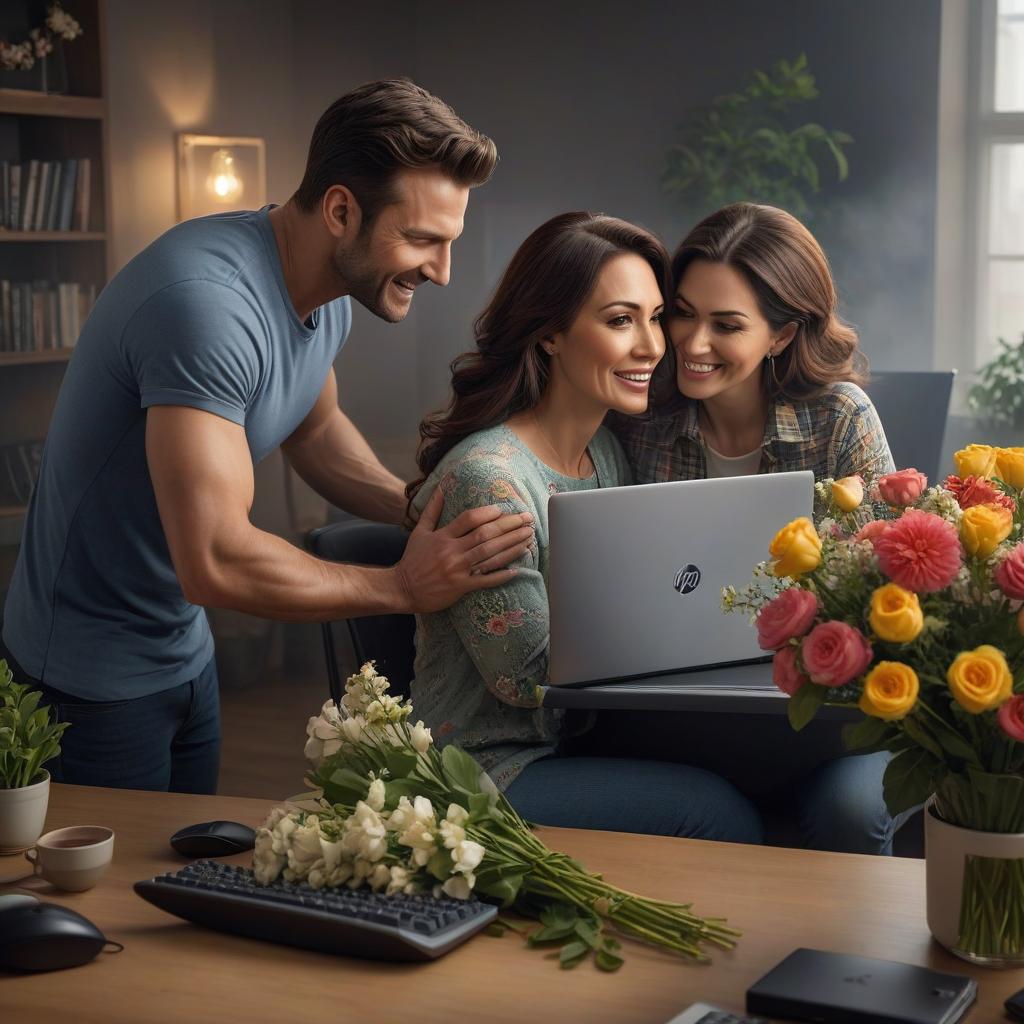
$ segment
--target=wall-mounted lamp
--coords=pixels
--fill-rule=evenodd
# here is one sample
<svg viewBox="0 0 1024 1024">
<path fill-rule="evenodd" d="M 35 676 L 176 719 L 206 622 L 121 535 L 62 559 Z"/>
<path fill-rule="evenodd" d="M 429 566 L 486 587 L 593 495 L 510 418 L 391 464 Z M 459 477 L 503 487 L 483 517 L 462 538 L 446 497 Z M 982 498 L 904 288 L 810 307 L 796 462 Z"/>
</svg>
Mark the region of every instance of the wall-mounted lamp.
<svg viewBox="0 0 1024 1024">
<path fill-rule="evenodd" d="M 266 204 L 265 144 L 263 138 L 210 136 L 183 133 L 178 135 L 178 215 L 180 220 L 236 209 L 256 209 Z"/>
</svg>

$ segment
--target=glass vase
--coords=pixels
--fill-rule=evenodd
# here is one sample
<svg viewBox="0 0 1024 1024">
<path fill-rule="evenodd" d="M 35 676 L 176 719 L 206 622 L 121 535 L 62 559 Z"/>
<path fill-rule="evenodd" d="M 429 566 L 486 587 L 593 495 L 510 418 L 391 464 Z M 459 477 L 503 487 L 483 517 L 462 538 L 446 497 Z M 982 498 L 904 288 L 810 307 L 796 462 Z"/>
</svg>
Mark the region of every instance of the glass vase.
<svg viewBox="0 0 1024 1024">
<path fill-rule="evenodd" d="M 957 826 L 941 818 L 934 802 L 925 811 L 925 822 L 928 926 L 934 937 L 954 955 L 978 965 L 1002 968 L 1024 968 L 1024 832 L 995 832 Z"/>
</svg>

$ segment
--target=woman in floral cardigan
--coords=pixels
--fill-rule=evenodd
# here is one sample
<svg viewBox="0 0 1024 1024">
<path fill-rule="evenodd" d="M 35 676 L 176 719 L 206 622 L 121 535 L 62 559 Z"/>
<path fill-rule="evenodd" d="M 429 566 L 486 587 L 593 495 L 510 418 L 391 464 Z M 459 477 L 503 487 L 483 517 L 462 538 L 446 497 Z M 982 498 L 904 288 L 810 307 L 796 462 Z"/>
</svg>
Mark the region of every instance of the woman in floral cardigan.
<svg viewBox="0 0 1024 1024">
<path fill-rule="evenodd" d="M 413 510 L 420 511 L 438 486 L 445 496 L 442 524 L 475 506 L 492 504 L 533 515 L 536 541 L 520 553 L 513 581 L 470 594 L 446 611 L 419 616 L 412 699 L 439 743 L 456 742 L 475 756 L 526 819 L 546 824 L 760 843 L 762 827 L 754 807 L 720 776 L 684 765 L 644 760 L 560 756 L 561 713 L 540 707 L 536 688 L 548 679 L 548 607 L 545 581 L 548 562 L 547 502 L 550 494 L 632 483 L 621 447 L 601 422 L 610 410 L 636 415 L 646 409 L 650 377 L 666 346 L 661 325 L 668 260 L 660 241 L 641 229 L 609 217 L 572 213 L 553 218 L 532 233 L 513 257 L 489 306 L 476 321 L 476 347 L 453 363 L 452 398 L 446 410 L 424 421 L 418 461 L 422 476 L 408 488 Z"/>
</svg>

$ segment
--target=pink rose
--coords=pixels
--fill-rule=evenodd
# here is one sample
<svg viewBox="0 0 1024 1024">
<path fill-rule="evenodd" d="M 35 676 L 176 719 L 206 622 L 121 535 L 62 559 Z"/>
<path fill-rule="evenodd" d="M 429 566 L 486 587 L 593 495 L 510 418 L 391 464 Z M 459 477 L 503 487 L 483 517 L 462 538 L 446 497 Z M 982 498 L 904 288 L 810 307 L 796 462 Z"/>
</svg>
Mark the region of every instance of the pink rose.
<svg viewBox="0 0 1024 1024">
<path fill-rule="evenodd" d="M 1014 600 L 1024 600 L 1024 542 L 1013 547 L 1008 555 L 997 567 L 994 574 L 994 580 L 1006 596 Z"/>
<path fill-rule="evenodd" d="M 927 486 L 927 477 L 916 469 L 907 468 L 882 476 L 877 482 L 879 492 L 883 500 L 892 507 L 902 508 L 912 504 L 919 498 Z"/>
<path fill-rule="evenodd" d="M 777 651 L 772 661 L 773 681 L 779 689 L 791 696 L 805 684 L 809 682 L 808 677 L 800 671 L 797 662 L 797 649 L 791 646 L 786 646 Z"/>
<path fill-rule="evenodd" d="M 997 721 L 1004 733 L 1012 739 L 1018 742 L 1024 742 L 1024 695 L 1018 694 L 1010 698 L 1001 705 L 997 712 Z"/>
<path fill-rule="evenodd" d="M 884 520 L 872 520 L 864 525 L 854 536 L 854 541 L 869 541 L 873 546 L 878 539 L 885 531 L 890 524 Z"/>
<path fill-rule="evenodd" d="M 835 687 L 844 685 L 863 673 L 871 662 L 873 654 L 870 644 L 861 632 L 841 621 L 833 620 L 817 625 L 803 641 L 802 650 L 803 664 L 812 681 L 820 685 Z"/>
<path fill-rule="evenodd" d="M 811 627 L 819 609 L 819 602 L 814 594 L 799 587 L 789 587 L 762 608 L 758 614 L 756 622 L 759 646 L 765 650 L 779 650 L 792 638 L 803 636 Z"/>
</svg>

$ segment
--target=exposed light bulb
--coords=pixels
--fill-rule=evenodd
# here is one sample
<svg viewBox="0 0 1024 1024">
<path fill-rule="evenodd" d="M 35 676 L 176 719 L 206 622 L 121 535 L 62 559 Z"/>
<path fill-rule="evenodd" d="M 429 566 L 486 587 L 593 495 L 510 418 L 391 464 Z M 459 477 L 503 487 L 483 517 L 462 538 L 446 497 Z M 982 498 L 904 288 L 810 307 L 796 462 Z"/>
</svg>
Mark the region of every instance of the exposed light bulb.
<svg viewBox="0 0 1024 1024">
<path fill-rule="evenodd" d="M 237 200 L 242 194 L 244 187 L 243 181 L 237 176 L 235 164 L 235 157 L 230 149 L 222 148 L 217 150 L 212 154 L 210 164 L 210 172 L 206 183 L 207 191 L 215 200 L 226 204 Z"/>
</svg>

